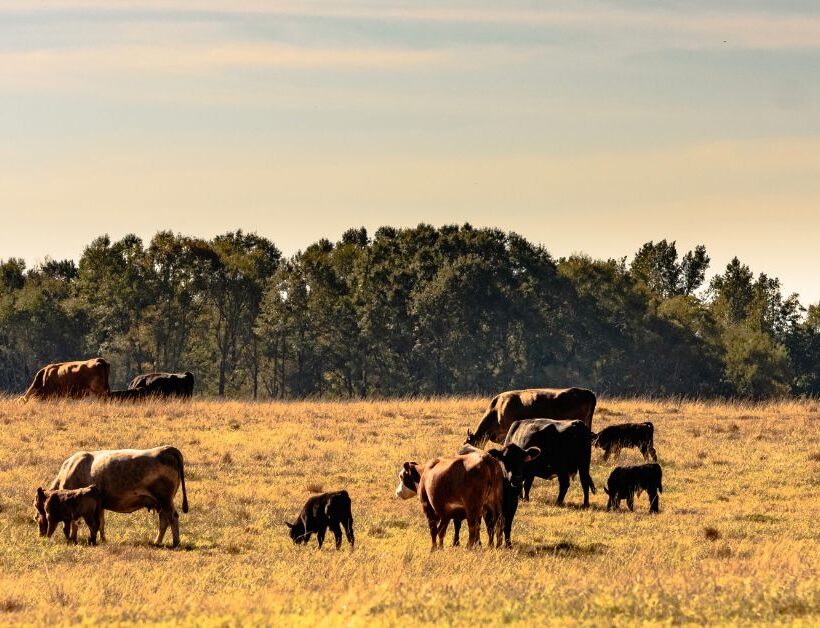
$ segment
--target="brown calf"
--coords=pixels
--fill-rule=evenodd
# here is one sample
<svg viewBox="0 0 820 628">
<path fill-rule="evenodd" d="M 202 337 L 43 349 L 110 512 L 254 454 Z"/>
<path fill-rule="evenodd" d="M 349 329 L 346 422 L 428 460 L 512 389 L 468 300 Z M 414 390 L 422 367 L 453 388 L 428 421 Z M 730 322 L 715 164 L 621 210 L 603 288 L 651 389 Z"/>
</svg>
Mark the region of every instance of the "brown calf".
<svg viewBox="0 0 820 628">
<path fill-rule="evenodd" d="M 38 523 L 40 536 L 51 537 L 60 523 L 64 524 L 64 533 L 67 540 L 77 543 L 77 521 L 83 518 L 89 529 L 89 545 L 96 545 L 96 539 L 100 526 L 100 517 L 102 510 L 102 495 L 95 484 L 84 488 L 69 490 L 52 490 L 46 491 L 42 488 L 37 489 L 35 501 L 35 519 Z"/>
</svg>

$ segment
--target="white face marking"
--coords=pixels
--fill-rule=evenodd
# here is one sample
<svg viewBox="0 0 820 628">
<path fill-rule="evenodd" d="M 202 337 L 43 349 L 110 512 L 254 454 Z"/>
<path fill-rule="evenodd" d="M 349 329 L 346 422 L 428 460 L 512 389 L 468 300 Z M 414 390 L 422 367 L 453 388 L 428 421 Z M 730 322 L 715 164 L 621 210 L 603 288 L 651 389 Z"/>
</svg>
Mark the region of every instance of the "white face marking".
<svg viewBox="0 0 820 628">
<path fill-rule="evenodd" d="M 405 499 L 410 499 L 416 495 L 416 491 L 409 488 L 405 485 L 401 479 L 401 474 L 400 476 L 400 481 L 398 486 L 396 490 L 396 494 L 397 498 Z"/>
</svg>

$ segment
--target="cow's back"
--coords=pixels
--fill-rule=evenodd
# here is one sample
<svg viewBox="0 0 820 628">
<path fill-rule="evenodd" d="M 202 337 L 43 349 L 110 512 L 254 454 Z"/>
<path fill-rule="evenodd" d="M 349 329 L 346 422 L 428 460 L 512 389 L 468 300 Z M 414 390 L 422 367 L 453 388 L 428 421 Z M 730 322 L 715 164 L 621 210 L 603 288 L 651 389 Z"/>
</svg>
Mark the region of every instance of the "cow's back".
<svg viewBox="0 0 820 628">
<path fill-rule="evenodd" d="M 591 428 L 592 417 L 596 404 L 596 398 L 592 391 L 579 388 L 570 388 L 560 389 L 542 388 L 544 389 L 526 389 L 506 392 L 498 395 L 497 400 L 499 423 L 504 430 L 508 429 L 514 421 L 527 419 L 542 418 L 561 420 L 582 420 Z"/>
<path fill-rule="evenodd" d="M 56 477 L 50 486 L 50 490 L 69 490 L 81 488 L 89 485 L 93 483 L 92 476 L 92 468 L 94 461 L 94 453 L 85 451 L 77 452 L 64 461 Z"/>
<path fill-rule="evenodd" d="M 570 421 L 540 418 L 517 421 L 511 426 L 503 445 L 515 444 L 524 449 L 535 446 L 542 452 L 532 464 L 538 467 L 552 470 L 573 472 L 591 456 L 591 434 L 583 421 L 577 420 Z"/>
</svg>

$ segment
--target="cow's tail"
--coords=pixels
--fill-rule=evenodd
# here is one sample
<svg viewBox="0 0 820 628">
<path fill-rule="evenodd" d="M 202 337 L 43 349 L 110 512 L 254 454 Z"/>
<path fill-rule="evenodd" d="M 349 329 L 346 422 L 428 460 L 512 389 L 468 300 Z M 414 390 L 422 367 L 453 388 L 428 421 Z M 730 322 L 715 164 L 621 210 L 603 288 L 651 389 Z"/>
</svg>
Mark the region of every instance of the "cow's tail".
<svg viewBox="0 0 820 628">
<path fill-rule="evenodd" d="M 185 480 L 183 455 L 177 448 L 173 447 L 170 448 L 177 461 L 183 497 L 182 504 L 182 509 L 183 513 L 187 513 L 189 510 Z"/>
<path fill-rule="evenodd" d="M 38 370 L 30 386 L 24 394 L 22 398 L 23 401 L 26 401 L 32 397 L 36 394 L 38 390 L 42 390 L 44 383 L 45 367 Z"/>
</svg>

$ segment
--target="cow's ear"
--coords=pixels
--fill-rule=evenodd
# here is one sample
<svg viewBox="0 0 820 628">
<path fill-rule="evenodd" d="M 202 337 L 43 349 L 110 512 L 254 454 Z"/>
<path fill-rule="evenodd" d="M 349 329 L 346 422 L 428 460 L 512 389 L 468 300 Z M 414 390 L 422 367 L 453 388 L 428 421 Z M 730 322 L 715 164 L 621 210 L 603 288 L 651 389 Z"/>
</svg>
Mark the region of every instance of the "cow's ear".
<svg viewBox="0 0 820 628">
<path fill-rule="evenodd" d="M 486 450 L 488 454 L 499 460 L 502 460 L 504 452 L 498 449 L 494 448 Z"/>
<path fill-rule="evenodd" d="M 409 471 L 410 471 L 412 467 L 415 467 L 418 463 L 414 461 L 405 461 L 403 465 L 404 470 Z"/>
<path fill-rule="evenodd" d="M 38 502 L 43 502 L 45 499 L 45 492 L 43 488 L 42 487 L 38 487 L 37 489 L 37 493 L 36 494 Z"/>
<path fill-rule="evenodd" d="M 475 435 L 470 429 L 467 429 L 467 437 L 468 439 L 472 439 Z"/>
<path fill-rule="evenodd" d="M 287 526 L 292 529 L 294 526 L 295 525 L 289 522 L 285 521 L 283 523 Z"/>
<path fill-rule="evenodd" d="M 524 458 L 524 462 L 529 462 L 537 458 L 541 453 L 540 448 L 536 447 L 531 447 L 526 450 L 526 457 Z"/>
</svg>

